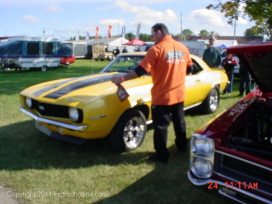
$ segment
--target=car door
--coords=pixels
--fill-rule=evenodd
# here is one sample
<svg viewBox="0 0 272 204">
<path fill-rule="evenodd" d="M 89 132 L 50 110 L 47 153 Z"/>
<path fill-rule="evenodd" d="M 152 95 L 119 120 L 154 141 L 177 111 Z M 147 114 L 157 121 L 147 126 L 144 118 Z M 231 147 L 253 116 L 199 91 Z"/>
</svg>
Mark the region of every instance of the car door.
<svg viewBox="0 0 272 204">
<path fill-rule="evenodd" d="M 184 106 L 185 104 L 186 109 L 190 108 L 194 106 L 200 105 L 201 101 L 202 102 L 204 95 L 203 91 L 202 90 L 203 88 L 201 82 L 201 72 L 204 70 L 194 61 L 193 69 L 193 73 L 191 75 L 187 75 L 186 78 L 186 98 Z"/>
</svg>

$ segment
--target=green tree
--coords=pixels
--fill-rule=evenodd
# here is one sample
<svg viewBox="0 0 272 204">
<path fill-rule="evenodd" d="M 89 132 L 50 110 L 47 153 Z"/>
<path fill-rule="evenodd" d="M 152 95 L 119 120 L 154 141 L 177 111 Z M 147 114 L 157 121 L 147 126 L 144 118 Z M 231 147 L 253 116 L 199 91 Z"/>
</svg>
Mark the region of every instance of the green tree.
<svg viewBox="0 0 272 204">
<path fill-rule="evenodd" d="M 128 40 L 130 40 L 135 39 L 135 35 L 134 34 L 130 32 L 131 33 L 126 33 L 125 39 L 126 38 Z"/>
<path fill-rule="evenodd" d="M 184 29 L 182 32 L 183 38 L 184 36 L 187 41 L 189 37 L 194 35 L 194 33 L 189 29 Z"/>
<path fill-rule="evenodd" d="M 199 36 L 209 36 L 211 34 L 206 30 L 201 30 L 199 34 Z"/>
<path fill-rule="evenodd" d="M 211 4 L 206 8 L 211 9 L 215 9 L 225 14 L 225 17 L 229 18 L 228 19 L 228 23 L 233 24 L 233 21 L 238 19 L 238 17 L 243 17 L 248 16 L 251 21 L 255 21 L 256 25 L 257 26 L 261 27 L 262 30 L 263 28 L 263 33 L 267 35 L 270 39 L 271 38 L 272 30 L 272 1 L 270 0 L 229 0 L 222 4 L 222 0 L 219 0 L 218 4 Z"/>
<path fill-rule="evenodd" d="M 153 40 L 151 39 L 151 35 L 149 34 L 139 34 L 139 39 L 146 42 L 149 41 Z"/>
<path fill-rule="evenodd" d="M 246 29 L 246 31 L 244 33 L 245 36 L 254 36 L 258 37 L 263 36 L 263 29 L 261 27 L 254 25 L 256 26 L 250 27 L 252 28 Z"/>
</svg>

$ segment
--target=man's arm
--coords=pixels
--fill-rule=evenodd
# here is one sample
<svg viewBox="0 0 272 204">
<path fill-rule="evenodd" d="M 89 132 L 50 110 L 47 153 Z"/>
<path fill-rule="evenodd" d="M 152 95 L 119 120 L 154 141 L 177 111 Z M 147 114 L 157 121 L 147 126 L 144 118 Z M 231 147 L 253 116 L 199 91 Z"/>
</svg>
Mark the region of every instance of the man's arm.
<svg viewBox="0 0 272 204">
<path fill-rule="evenodd" d="M 219 49 L 217 49 L 217 68 L 221 63 L 221 54 Z"/>
<path fill-rule="evenodd" d="M 119 84 L 123 82 L 124 81 L 129 80 L 142 76 L 142 75 L 147 73 L 142 67 L 138 65 L 135 69 L 130 71 L 128 74 L 121 76 L 116 76 L 116 75 L 112 77 L 111 81 L 116 84 Z"/>
</svg>

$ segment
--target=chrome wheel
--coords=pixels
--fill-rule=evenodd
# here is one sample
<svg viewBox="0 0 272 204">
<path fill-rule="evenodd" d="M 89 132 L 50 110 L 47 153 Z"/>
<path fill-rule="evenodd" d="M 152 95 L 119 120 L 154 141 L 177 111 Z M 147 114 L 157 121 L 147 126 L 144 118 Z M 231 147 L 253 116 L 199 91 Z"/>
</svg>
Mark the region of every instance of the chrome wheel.
<svg viewBox="0 0 272 204">
<path fill-rule="evenodd" d="M 123 138 L 125 145 L 128 149 L 134 149 L 138 147 L 141 143 L 145 135 L 146 129 L 145 120 L 142 119 L 144 118 L 138 117 L 133 117 L 126 123 L 123 134 Z"/>
<path fill-rule="evenodd" d="M 128 151 L 133 150 L 139 147 L 142 143 L 145 137 L 146 132 L 147 128 L 146 123 L 146 119 L 144 115 L 141 111 L 134 109 L 123 114 L 113 130 L 110 135 L 110 139 L 112 147 L 115 151 L 120 152 Z"/>
<path fill-rule="evenodd" d="M 218 108 L 219 96 L 218 91 L 216 89 L 212 89 L 210 93 L 209 102 L 210 106 L 210 110 L 211 112 L 215 112 Z"/>
<path fill-rule="evenodd" d="M 201 111 L 205 114 L 209 114 L 214 112 L 218 109 L 219 105 L 219 100 L 220 100 L 219 96 L 219 92 L 218 87 L 215 87 L 211 89 L 208 95 L 204 101 L 202 103 L 200 107 Z"/>
</svg>

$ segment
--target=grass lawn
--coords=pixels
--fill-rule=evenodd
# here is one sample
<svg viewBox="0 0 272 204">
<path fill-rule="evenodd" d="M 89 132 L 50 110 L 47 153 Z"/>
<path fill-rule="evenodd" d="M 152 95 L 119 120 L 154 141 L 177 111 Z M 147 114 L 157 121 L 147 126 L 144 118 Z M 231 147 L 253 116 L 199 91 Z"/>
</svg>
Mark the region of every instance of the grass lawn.
<svg viewBox="0 0 272 204">
<path fill-rule="evenodd" d="M 141 147 L 134 151 L 118 154 L 112 153 L 107 143 L 100 140 L 92 140 L 81 146 L 71 144 L 48 137 L 34 127 L 34 121 L 19 111 L 19 94 L 21 90 L 31 85 L 41 82 L 60 78 L 80 76 L 99 72 L 109 61 L 78 60 L 67 69 L 61 68 L 48 70 L 47 72 L 23 70 L 19 71 L 0 71 L 0 186 L 5 186 L 13 189 L 13 193 L 9 192 L 8 196 L 17 197 L 20 202 L 28 204 L 85 204 L 94 203 L 109 204 L 152 203 L 211 204 L 219 203 L 226 204 L 231 203 L 224 198 L 213 194 L 209 191 L 203 191 L 194 186 L 188 181 L 186 173 L 189 165 L 189 151 L 183 154 L 177 152 L 174 143 L 174 132 L 172 126 L 169 127 L 169 133 L 168 144 L 171 155 L 169 164 L 165 165 L 152 163 L 147 160 L 147 153 L 153 151 L 152 129 L 147 133 L 146 138 Z M 196 111 L 186 111 L 187 132 L 188 137 L 203 124 L 236 102 L 239 98 L 235 97 L 238 93 L 238 83 L 234 81 L 234 93 L 230 96 L 221 95 L 220 109 L 214 114 L 206 115 L 198 115 Z"/>
</svg>

